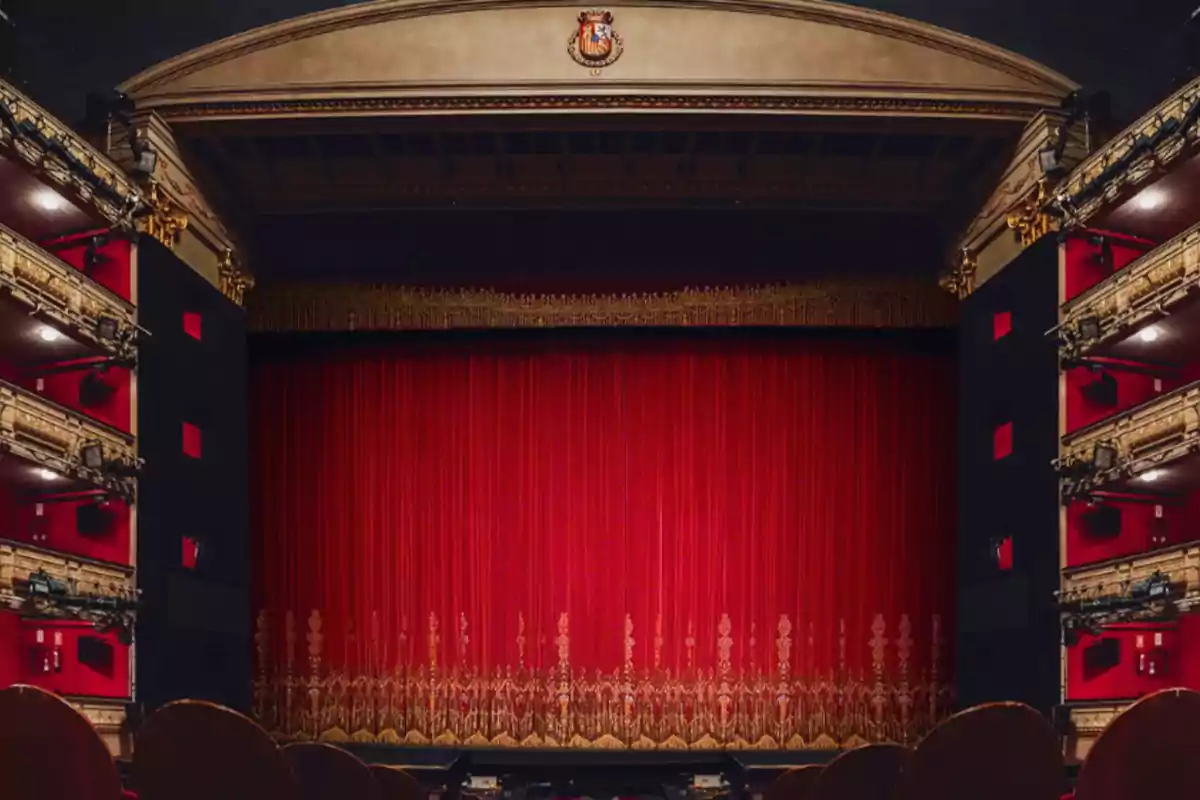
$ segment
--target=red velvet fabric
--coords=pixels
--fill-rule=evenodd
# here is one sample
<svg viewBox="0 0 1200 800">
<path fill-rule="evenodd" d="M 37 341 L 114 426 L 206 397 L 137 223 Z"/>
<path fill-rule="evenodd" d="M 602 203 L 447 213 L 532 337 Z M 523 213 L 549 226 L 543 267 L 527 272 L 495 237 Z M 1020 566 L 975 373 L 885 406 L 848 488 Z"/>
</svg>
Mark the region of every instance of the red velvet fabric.
<svg viewBox="0 0 1200 800">
<path fill-rule="evenodd" d="M 884 690 L 878 718 L 900 727 L 929 714 L 935 698 L 901 711 L 914 689 L 945 680 L 952 626 L 955 476 L 955 373 L 951 357 L 921 353 L 889 340 L 738 336 L 716 340 L 678 335 L 649 339 L 606 334 L 590 339 L 359 346 L 311 358 L 260 365 L 252 375 L 254 585 L 271 645 L 263 671 L 281 676 L 290 661 L 349 678 L 398 680 L 402 718 L 378 722 L 436 734 L 442 719 L 456 736 L 496 736 L 498 698 L 482 712 L 479 698 L 530 672 L 546 676 L 545 688 L 574 682 L 567 697 L 538 712 L 549 731 L 593 689 L 596 704 L 609 675 L 646 682 L 670 675 L 689 706 L 670 735 L 688 738 L 700 726 L 719 741 L 734 735 L 699 708 L 711 693 L 713 717 L 722 715 L 714 681 L 725 680 L 738 697 L 723 706 L 733 716 L 739 703 L 772 734 L 815 735 L 825 701 L 839 703 L 860 734 L 881 737 L 867 699 L 876 680 Z M 576 735 L 593 744 L 597 733 L 630 734 L 597 711 Z M 632 714 L 667 715 L 653 700 L 638 695 Z M 345 692 L 321 724 L 355 713 Z M 746 699 L 757 685 L 765 692 L 761 707 Z M 432 719 L 446 703 L 451 715 Z"/>
</svg>

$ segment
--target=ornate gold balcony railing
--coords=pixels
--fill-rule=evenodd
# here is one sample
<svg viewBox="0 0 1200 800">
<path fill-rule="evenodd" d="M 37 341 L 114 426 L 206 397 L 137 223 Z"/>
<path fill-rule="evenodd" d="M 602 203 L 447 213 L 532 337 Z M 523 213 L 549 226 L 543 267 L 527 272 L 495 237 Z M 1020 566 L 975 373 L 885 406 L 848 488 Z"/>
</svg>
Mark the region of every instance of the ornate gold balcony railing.
<svg viewBox="0 0 1200 800">
<path fill-rule="evenodd" d="M 1069 764 L 1077 764 L 1083 761 L 1098 737 L 1119 714 L 1129 707 L 1129 702 L 1098 701 L 1068 705 L 1069 730 L 1066 739 L 1066 759 Z"/>
<path fill-rule="evenodd" d="M 1134 188 L 1189 151 L 1187 128 L 1195 128 L 1195 120 L 1187 121 L 1187 114 L 1200 95 L 1200 79 L 1196 79 L 1169 97 L 1082 162 L 1059 186 L 1055 194 L 1055 203 L 1066 216 L 1066 224 L 1084 224 L 1129 189 Z"/>
<path fill-rule="evenodd" d="M 1064 438 L 1060 464 L 1066 475 L 1063 480 L 1065 493 L 1078 494 L 1114 480 L 1134 475 L 1197 451 L 1200 447 L 1200 382 L 1193 382 L 1155 400 Z M 1114 451 L 1111 465 L 1097 469 L 1095 456 L 1098 447 L 1111 447 Z"/>
<path fill-rule="evenodd" d="M 51 578 L 68 586 L 73 594 L 121 599 L 133 598 L 135 593 L 133 568 L 87 559 L 8 540 L 0 540 L 0 604 L 19 604 L 21 600 L 14 582 L 27 580 L 35 573 L 43 572 Z"/>
<path fill-rule="evenodd" d="M 1065 335 L 1061 353 L 1064 357 L 1077 356 L 1094 347 L 1117 338 L 1152 316 L 1163 313 L 1193 294 L 1200 282 L 1200 223 L 1129 264 L 1121 270 L 1064 306 L 1062 329 Z M 1083 334 L 1081 321 L 1094 319 L 1100 335 L 1087 339 Z"/>
<path fill-rule="evenodd" d="M 135 324 L 132 306 L 59 259 L 0 224 L 0 288 L 31 309 L 36 309 L 74 331 L 78 337 L 91 342 L 118 356 L 126 357 L 133 354 Z M 105 317 L 115 322 L 115 334 L 105 339 L 100 336 L 99 323 Z"/>
<path fill-rule="evenodd" d="M 1097 564 L 1064 570 L 1062 578 L 1062 597 L 1069 602 L 1125 597 L 1129 595 L 1133 585 L 1159 575 L 1165 576 L 1175 590 L 1174 599 L 1189 605 L 1200 595 L 1200 543 L 1194 542 L 1122 559 L 1116 559 Z"/>
<path fill-rule="evenodd" d="M 138 463 L 135 443 L 133 437 L 70 411 L 11 384 L 0 381 L 0 450 L 9 452 L 65 477 L 74 478 L 126 495 L 132 495 L 134 483 L 132 474 Z M 104 466 L 98 468 L 84 464 L 85 448 L 99 446 Z"/>
<path fill-rule="evenodd" d="M 117 166 L 81 137 L 9 84 L 0 80 L 0 152 L 8 150 L 95 209 L 114 227 L 131 231 L 134 217 L 144 204 L 136 185 Z"/>
</svg>

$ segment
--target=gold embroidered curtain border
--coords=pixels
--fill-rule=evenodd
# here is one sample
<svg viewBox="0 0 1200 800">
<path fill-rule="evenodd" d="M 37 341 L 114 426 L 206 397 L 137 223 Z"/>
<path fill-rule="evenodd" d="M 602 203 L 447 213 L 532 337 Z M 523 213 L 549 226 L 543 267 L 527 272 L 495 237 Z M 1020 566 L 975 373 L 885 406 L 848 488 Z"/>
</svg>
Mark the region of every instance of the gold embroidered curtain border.
<svg viewBox="0 0 1200 800">
<path fill-rule="evenodd" d="M 836 668 L 799 675 L 792 662 L 806 644 L 793 638 L 790 617 L 781 614 L 776 627 L 776 664 L 734 669 L 730 658 L 734 643 L 728 614 L 718 620 L 716 663 L 711 667 L 694 666 L 695 635 L 689 624 L 687 667 L 677 675 L 660 665 L 661 636 L 655 639 L 654 668 L 634 668 L 632 622 L 626 615 L 624 666 L 609 672 L 589 672 L 571 664 L 569 619 L 561 613 L 554 648 L 558 663 L 537 669 L 525 663 L 526 635 L 522 617 L 517 634 L 518 662 L 481 672 L 467 663 L 465 633 L 458 645 L 458 663 L 439 663 L 439 620 L 431 612 L 425 637 L 427 663 L 349 673 L 327 669 L 322 614 L 312 610 L 300 643 L 294 612 L 283 615 L 283 653 L 271 654 L 272 624 L 266 612 L 258 613 L 255 638 L 258 671 L 254 684 L 254 710 L 259 722 L 279 739 L 372 742 L 406 746 L 709 750 L 845 749 L 873 742 L 915 742 L 952 712 L 953 689 L 939 669 L 944 658 L 940 616 L 933 614 L 927 651 L 918 658 L 909 615 L 901 614 L 893 632 L 882 614 L 875 615 L 869 633 L 870 668 L 847 666 L 847 622 L 839 620 Z M 750 652 L 756 650 L 753 630 L 748 641 Z M 368 652 L 378 652 L 380 643 L 371 641 Z M 810 627 L 806 648 L 814 648 Z"/>
<path fill-rule="evenodd" d="M 930 328 L 954 326 L 957 319 L 956 302 L 935 284 L 912 280 L 885 280 L 868 282 L 831 281 L 761 287 L 688 289 L 654 294 L 589 294 L 527 295 L 478 290 L 441 290 L 394 286 L 283 284 L 265 286 L 249 295 L 250 327 L 265 332 L 413 331 L 493 328 L 762 326 L 893 328 Z"/>
</svg>

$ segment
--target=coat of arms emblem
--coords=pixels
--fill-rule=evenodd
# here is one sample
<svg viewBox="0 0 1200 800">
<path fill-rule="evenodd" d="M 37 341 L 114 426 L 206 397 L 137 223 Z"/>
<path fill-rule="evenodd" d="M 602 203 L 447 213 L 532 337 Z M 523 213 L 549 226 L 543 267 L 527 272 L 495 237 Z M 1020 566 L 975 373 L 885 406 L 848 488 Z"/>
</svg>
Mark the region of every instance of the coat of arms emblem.
<svg viewBox="0 0 1200 800">
<path fill-rule="evenodd" d="M 576 62 L 586 67 L 599 68 L 613 64 L 620 56 L 623 49 L 623 40 L 614 30 L 612 13 L 604 10 L 590 10 L 579 13 L 578 26 L 568 43 L 569 53 Z"/>
</svg>

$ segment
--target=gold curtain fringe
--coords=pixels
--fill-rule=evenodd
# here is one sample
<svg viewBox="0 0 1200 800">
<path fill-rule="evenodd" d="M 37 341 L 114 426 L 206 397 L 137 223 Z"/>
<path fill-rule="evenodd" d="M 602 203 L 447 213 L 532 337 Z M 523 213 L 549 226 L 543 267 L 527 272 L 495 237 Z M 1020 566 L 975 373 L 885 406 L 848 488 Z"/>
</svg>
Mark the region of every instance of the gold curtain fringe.
<svg viewBox="0 0 1200 800">
<path fill-rule="evenodd" d="M 560 615 L 553 649 L 558 663 L 538 669 L 526 666 L 523 647 L 517 663 L 479 671 L 465 663 L 465 648 L 454 665 L 439 663 L 439 623 L 432 614 L 425 635 L 429 662 L 352 674 L 323 668 L 322 616 L 314 610 L 308 617 L 307 670 L 297 670 L 295 614 L 284 616 L 283 655 L 271 658 L 267 614 L 259 613 L 256 641 L 258 673 L 254 686 L 255 713 L 262 725 L 283 740 L 354 741 L 416 746 L 562 747 L 604 749 L 839 749 L 874 742 L 914 742 L 950 713 L 954 691 L 938 674 L 941 647 L 940 618 L 934 615 L 928 650 L 931 669 L 909 676 L 914 644 L 908 615 L 901 615 L 892 647 L 896 652 L 889 668 L 887 630 L 883 615 L 876 615 L 869 632 L 870 666 L 864 670 L 846 667 L 846 622 L 839 623 L 838 667 L 818 674 L 799 674 L 792 653 L 800 648 L 787 615 L 779 616 L 776 641 L 777 663 L 769 668 L 734 669 L 729 661 L 733 640 L 727 614 L 719 621 L 715 666 L 693 667 L 694 628 L 687 632 L 688 665 L 679 674 L 660 668 L 657 637 L 653 669 L 634 669 L 632 621 L 625 617 L 625 665 L 610 672 L 589 672 L 570 664 L 570 628 L 566 614 Z M 522 646 L 526 630 L 520 625 L 516 641 Z"/>
<path fill-rule="evenodd" d="M 252 329 L 265 332 L 295 331 L 306 332 L 393 331 L 511 328 L 599 327 L 782 326 L 886 328 L 936 328 L 956 325 L 957 304 L 933 283 L 914 280 L 881 280 L 868 282 L 830 281 L 762 287 L 701 288 L 650 294 L 510 294 L 484 290 L 441 290 L 394 286 L 280 284 L 262 287 L 250 296 L 250 321 Z"/>
</svg>

